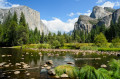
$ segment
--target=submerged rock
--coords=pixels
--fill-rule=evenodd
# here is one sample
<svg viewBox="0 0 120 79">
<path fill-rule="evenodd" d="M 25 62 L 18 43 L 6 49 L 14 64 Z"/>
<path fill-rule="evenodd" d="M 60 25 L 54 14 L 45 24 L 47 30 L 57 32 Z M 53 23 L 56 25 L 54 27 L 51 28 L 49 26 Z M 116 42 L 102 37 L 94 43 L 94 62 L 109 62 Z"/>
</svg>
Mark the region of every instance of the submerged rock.
<svg viewBox="0 0 120 79">
<path fill-rule="evenodd" d="M 14 74 L 16 74 L 16 75 L 21 73 L 19 72 L 21 71 L 15 71 Z"/>
<path fill-rule="evenodd" d="M 46 67 L 41 67 L 43 69 Z"/>
<path fill-rule="evenodd" d="M 66 74 L 62 74 L 61 77 L 64 77 L 62 78 L 67 77 L 69 76 Z"/>
<path fill-rule="evenodd" d="M 28 76 L 31 74 L 29 73 L 25 74 Z"/>
<path fill-rule="evenodd" d="M 19 63 L 14 64 L 17 66 L 22 65 Z"/>
<path fill-rule="evenodd" d="M 24 63 L 23 68 L 27 69 L 25 68 L 29 68 L 31 67 L 27 65 L 29 64 L 25 64 Z"/>
<path fill-rule="evenodd" d="M 50 69 L 48 72 L 49 75 L 55 75 L 56 74 L 54 69 Z"/>
<path fill-rule="evenodd" d="M 2 55 L 2 57 L 5 57 L 7 55 Z"/>
<path fill-rule="evenodd" d="M 45 64 L 44 63 L 44 67 L 47 67 L 49 65 Z"/>
<path fill-rule="evenodd" d="M 48 70 L 52 68 L 49 66 L 45 68 Z"/>
<path fill-rule="evenodd" d="M 52 60 L 48 60 L 47 62 L 46 60 L 46 64 L 48 64 L 53 65 L 53 61 Z"/>
<path fill-rule="evenodd" d="M 6 65 L 3 66 L 5 67 L 9 67 L 11 65 L 8 64 Z"/>
<path fill-rule="evenodd" d="M 1 64 L 0 62 L 0 67 L 4 65 L 5 63 L 6 65 L 6 62 L 2 62 Z"/>
<path fill-rule="evenodd" d="M 67 62 L 67 64 L 75 64 L 72 62 Z"/>
<path fill-rule="evenodd" d="M 108 67 L 104 64 L 102 65 L 100 66 L 104 68 Z"/>
</svg>

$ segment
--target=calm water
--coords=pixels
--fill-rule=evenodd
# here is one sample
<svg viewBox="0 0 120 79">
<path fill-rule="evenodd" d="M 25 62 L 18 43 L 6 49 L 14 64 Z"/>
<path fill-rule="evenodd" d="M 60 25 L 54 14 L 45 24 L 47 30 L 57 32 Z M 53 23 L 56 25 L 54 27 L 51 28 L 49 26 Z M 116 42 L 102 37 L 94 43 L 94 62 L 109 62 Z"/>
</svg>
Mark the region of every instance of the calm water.
<svg viewBox="0 0 120 79">
<path fill-rule="evenodd" d="M 0 68 L 0 78 L 5 79 L 41 79 L 54 78 L 50 76 L 47 73 L 47 72 L 46 68 L 42 68 L 44 69 L 40 68 L 43 67 L 44 63 L 48 60 L 52 60 L 54 64 L 51 67 L 53 68 L 59 65 L 67 64 L 67 62 L 72 62 L 75 64 L 73 65 L 71 66 L 81 67 L 85 65 L 86 64 L 93 66 L 96 68 L 99 68 L 102 64 L 106 64 L 107 66 L 107 64 L 112 58 L 119 59 L 117 56 L 113 55 L 100 54 L 94 53 L 90 54 L 86 53 L 85 54 L 81 53 L 76 54 L 71 52 L 41 52 L 42 54 L 42 56 L 39 55 L 39 52 L 35 51 L 25 50 L 5 48 L 0 48 L 0 64 L 3 63 L 5 64 L 1 67 Z M 25 63 L 23 64 L 29 66 L 31 67 L 26 69 L 22 67 L 24 66 L 23 65 L 22 63 Z M 102 58 L 100 59 L 83 59 L 81 58 Z M 19 74 L 15 74 L 16 71 L 20 71 L 20 73 Z"/>
</svg>

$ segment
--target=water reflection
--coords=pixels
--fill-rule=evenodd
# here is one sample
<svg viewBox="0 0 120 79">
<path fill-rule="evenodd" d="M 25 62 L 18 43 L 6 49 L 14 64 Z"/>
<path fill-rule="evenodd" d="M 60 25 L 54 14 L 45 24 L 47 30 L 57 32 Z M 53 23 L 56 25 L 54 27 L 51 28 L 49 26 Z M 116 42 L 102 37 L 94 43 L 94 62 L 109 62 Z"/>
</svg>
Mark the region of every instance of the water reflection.
<svg viewBox="0 0 120 79">
<path fill-rule="evenodd" d="M 99 68 L 101 64 L 106 64 L 111 58 L 115 58 L 117 59 L 119 58 L 113 55 L 99 54 L 93 53 L 95 54 L 91 53 L 93 54 L 85 53 L 78 53 L 76 54 L 68 52 L 41 52 L 41 54 L 40 55 L 40 51 L 27 50 L 13 49 L 4 48 L 0 48 L 0 78 L 11 79 L 15 78 L 20 79 L 25 79 L 30 78 L 37 79 L 50 77 L 51 76 L 47 75 L 47 71 L 46 67 L 44 67 L 45 62 L 48 60 L 52 60 L 54 64 L 51 66 L 49 66 L 53 68 L 59 65 L 67 64 L 68 62 L 72 62 L 74 63 L 73 66 L 81 67 L 85 65 L 83 64 L 87 64 L 93 66 L 97 68 Z M 81 60 L 80 58 L 102 58 L 100 59 L 85 59 Z M 19 73 L 14 73 L 18 71 L 19 71 Z"/>
</svg>

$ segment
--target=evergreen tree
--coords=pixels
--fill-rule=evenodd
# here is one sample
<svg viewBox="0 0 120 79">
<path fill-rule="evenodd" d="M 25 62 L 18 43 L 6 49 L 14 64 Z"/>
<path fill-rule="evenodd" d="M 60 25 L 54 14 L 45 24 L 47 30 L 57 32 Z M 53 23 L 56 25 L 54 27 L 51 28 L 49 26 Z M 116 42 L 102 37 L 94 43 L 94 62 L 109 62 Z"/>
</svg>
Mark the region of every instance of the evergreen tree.
<svg viewBox="0 0 120 79">
<path fill-rule="evenodd" d="M 20 18 L 19 25 L 19 27 L 21 30 L 18 29 L 18 34 L 19 32 L 18 36 L 19 34 L 18 39 L 19 41 L 19 39 L 24 43 L 22 44 L 27 44 L 28 43 L 29 35 L 29 30 L 28 25 L 25 20 L 25 17 L 22 11 Z"/>
<path fill-rule="evenodd" d="M 44 38 L 45 40 L 44 33 L 43 31 L 42 33 L 40 42 L 43 43 L 44 43 Z"/>
<path fill-rule="evenodd" d="M 0 26 L 0 44 L 2 41 L 3 29 L 1 23 Z"/>
</svg>

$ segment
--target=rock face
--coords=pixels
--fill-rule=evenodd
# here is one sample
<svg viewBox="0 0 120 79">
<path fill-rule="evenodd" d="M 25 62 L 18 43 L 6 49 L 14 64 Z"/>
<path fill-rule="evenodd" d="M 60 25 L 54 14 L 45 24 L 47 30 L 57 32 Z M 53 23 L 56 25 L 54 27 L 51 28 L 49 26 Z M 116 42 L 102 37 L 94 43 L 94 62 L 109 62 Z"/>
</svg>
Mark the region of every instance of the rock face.
<svg viewBox="0 0 120 79">
<path fill-rule="evenodd" d="M 40 13 L 26 6 L 18 6 L 20 7 L 15 7 L 8 9 L 0 9 L 0 23 L 3 23 L 7 16 L 9 12 L 10 11 L 13 16 L 14 12 L 18 13 L 17 14 L 18 20 L 20 19 L 21 12 L 23 12 L 25 16 L 26 22 L 28 23 L 29 29 L 30 29 L 34 30 L 37 26 L 38 30 L 40 30 L 40 32 L 44 32 L 44 34 L 48 34 L 49 30 L 48 29 L 43 23 L 40 19 Z"/>
<path fill-rule="evenodd" d="M 108 8 L 104 8 L 96 6 L 93 8 L 93 10 L 90 16 L 91 18 L 100 19 L 113 13 L 109 11 Z"/>
<path fill-rule="evenodd" d="M 98 22 L 97 19 L 95 19 L 85 15 L 81 15 L 78 20 L 75 24 L 74 26 L 74 30 L 76 30 L 80 29 L 81 30 L 85 30 L 86 32 L 90 32 L 90 30 L 94 27 L 92 26 Z"/>
<path fill-rule="evenodd" d="M 104 8 L 96 6 L 93 8 L 93 10 L 90 16 L 80 15 L 78 21 L 76 22 L 74 26 L 74 30 L 83 30 L 87 32 L 88 34 L 90 32 L 92 28 L 96 27 L 96 25 L 100 26 L 104 24 L 106 27 L 109 27 L 112 20 L 115 24 L 115 22 L 118 22 L 118 18 L 120 17 L 120 9 L 118 9 L 116 10 L 109 7 L 104 7 Z"/>
</svg>

